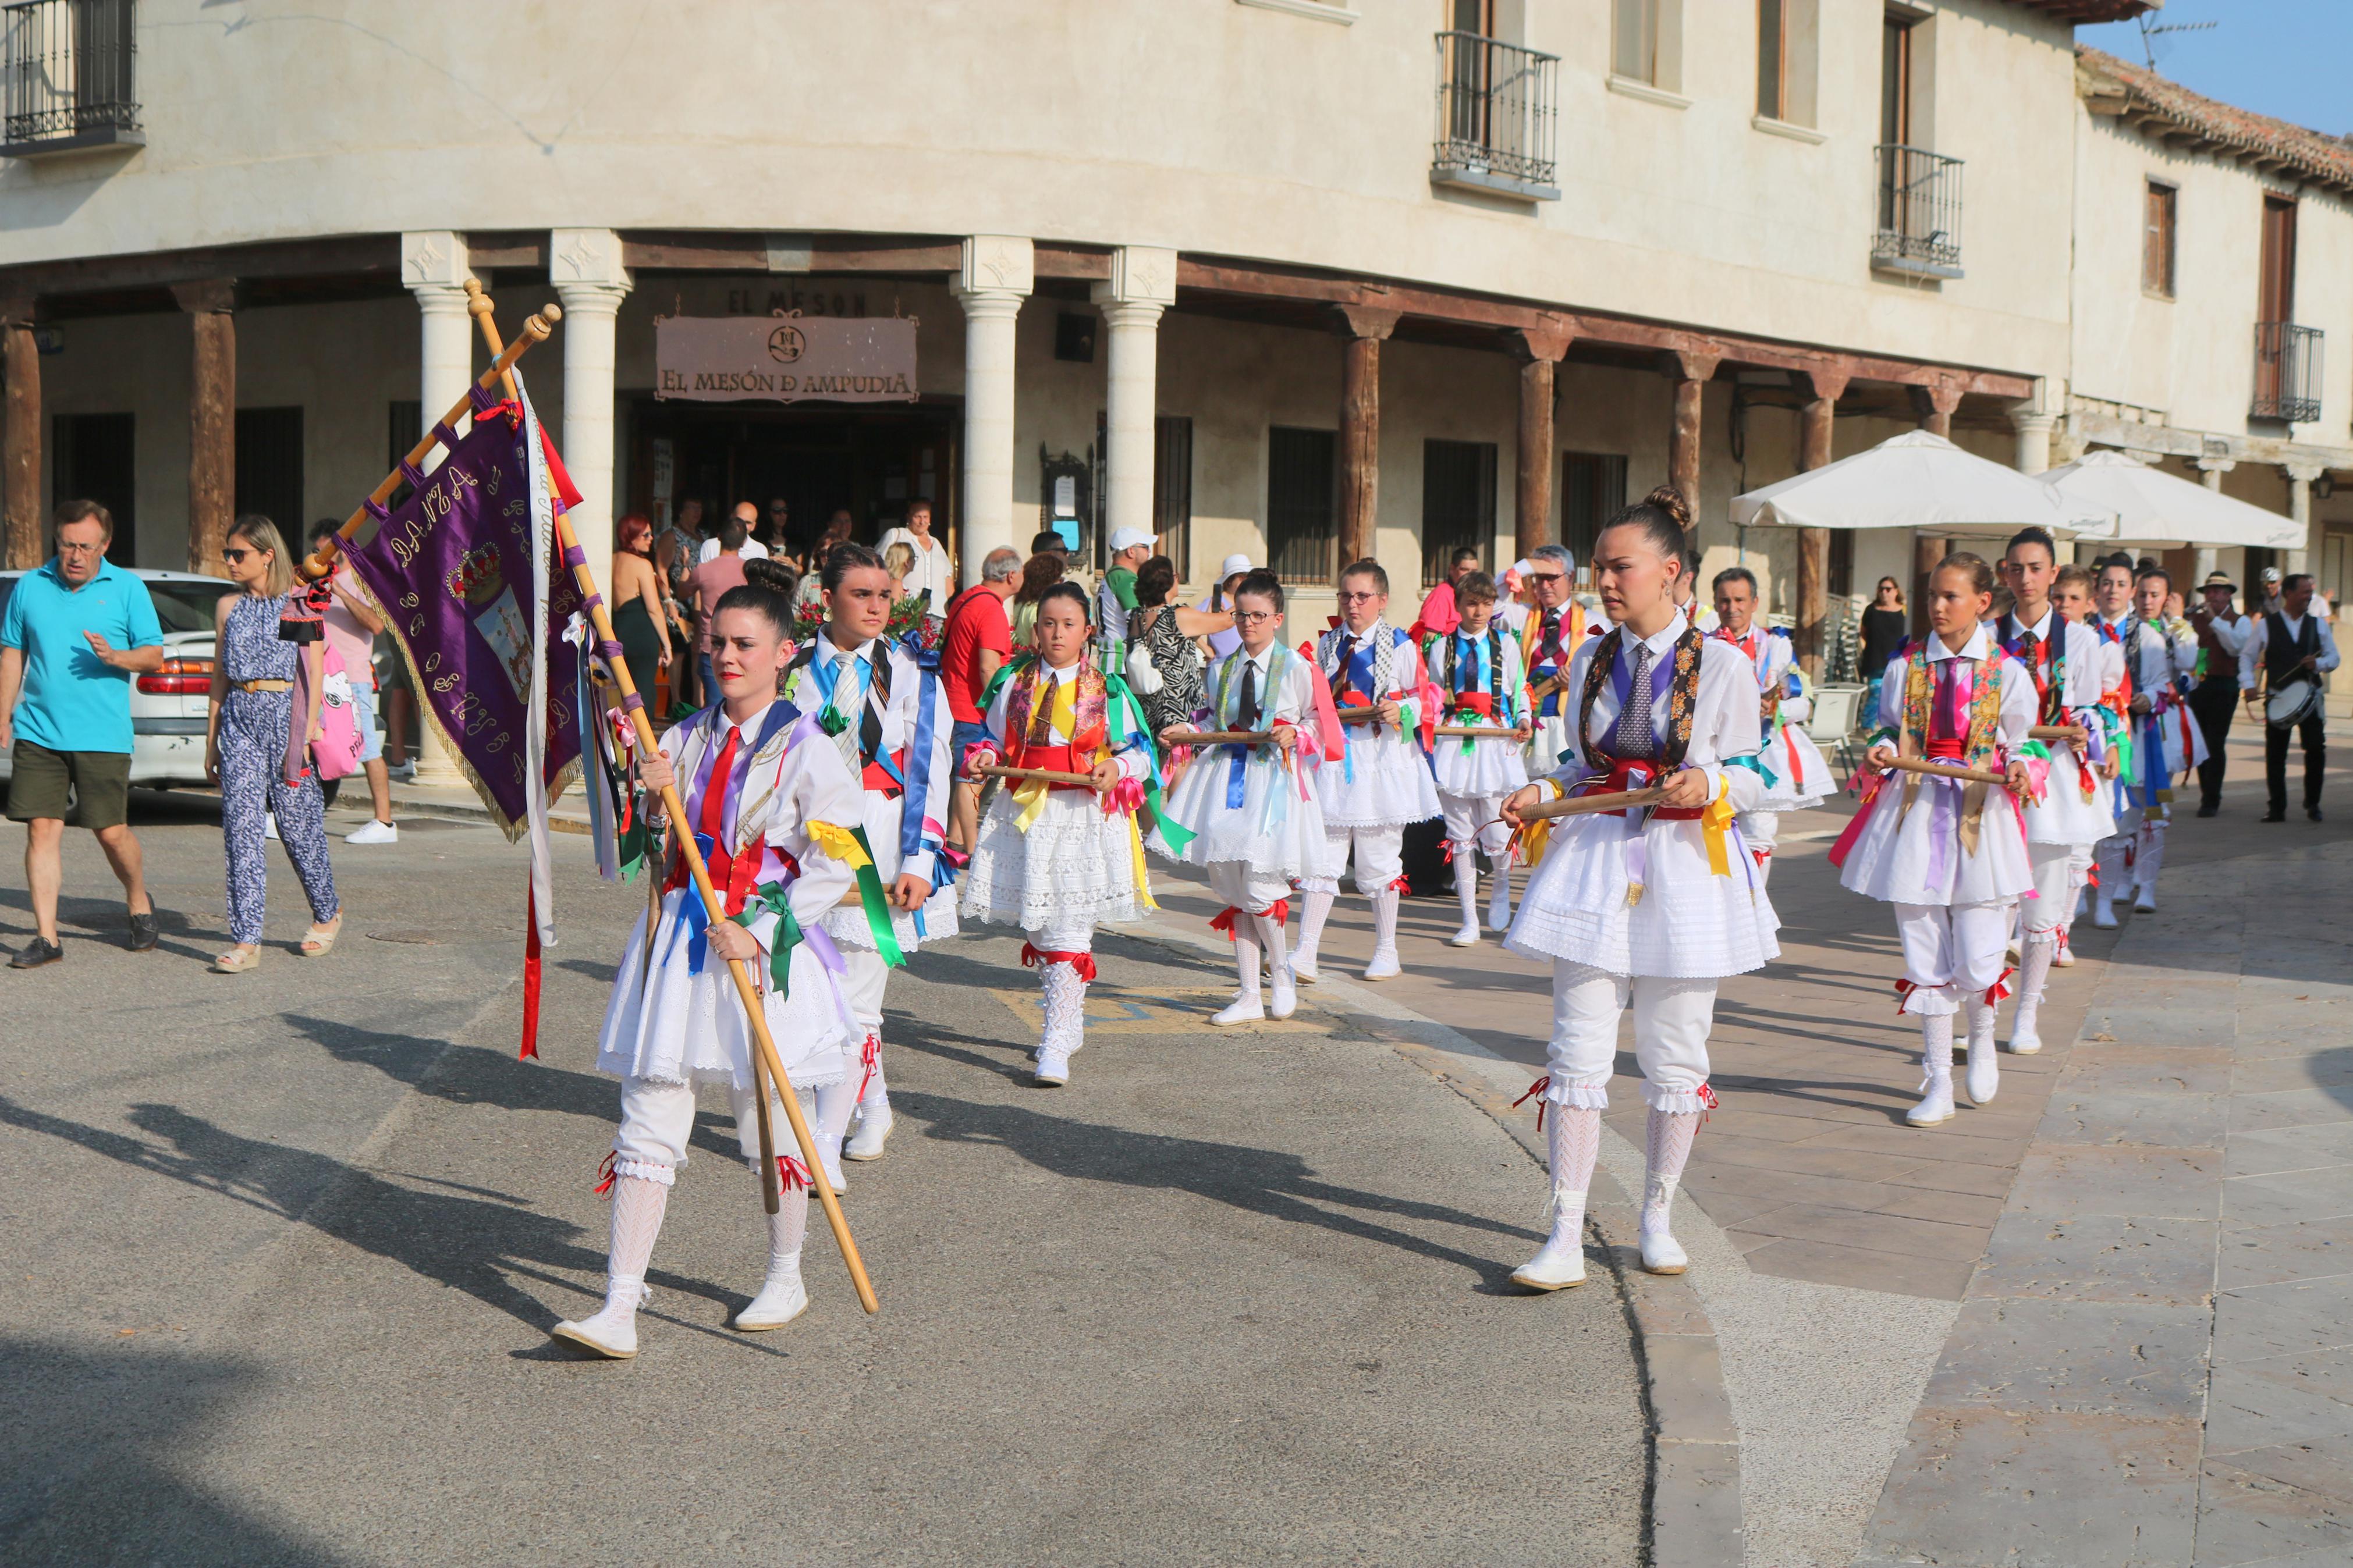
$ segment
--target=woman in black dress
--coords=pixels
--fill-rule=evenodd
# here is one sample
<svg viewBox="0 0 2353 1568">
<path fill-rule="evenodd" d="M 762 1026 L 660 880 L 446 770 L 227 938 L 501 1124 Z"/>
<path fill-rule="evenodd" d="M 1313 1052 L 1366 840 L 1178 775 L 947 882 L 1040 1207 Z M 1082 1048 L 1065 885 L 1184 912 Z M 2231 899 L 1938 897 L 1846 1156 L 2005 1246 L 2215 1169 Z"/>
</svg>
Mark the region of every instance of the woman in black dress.
<svg viewBox="0 0 2353 1568">
<path fill-rule="evenodd" d="M 1863 611 L 1861 622 L 1858 674 L 1868 684 L 1868 694 L 1862 712 L 1866 719 L 1876 719 L 1882 681 L 1887 666 L 1908 635 L 1908 620 L 1903 590 L 1894 576 L 1883 576 L 1878 583 L 1874 602 Z"/>
</svg>

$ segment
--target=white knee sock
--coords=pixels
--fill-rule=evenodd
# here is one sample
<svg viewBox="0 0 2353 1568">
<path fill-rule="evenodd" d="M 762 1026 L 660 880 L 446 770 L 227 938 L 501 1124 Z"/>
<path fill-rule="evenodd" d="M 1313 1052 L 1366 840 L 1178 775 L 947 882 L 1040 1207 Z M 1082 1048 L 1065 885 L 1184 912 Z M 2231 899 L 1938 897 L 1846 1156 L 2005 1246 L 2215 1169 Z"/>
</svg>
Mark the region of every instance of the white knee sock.
<svg viewBox="0 0 2353 1568">
<path fill-rule="evenodd" d="M 608 1265 L 607 1305 L 633 1310 L 640 1299 L 653 1246 L 663 1220 L 670 1186 L 666 1184 L 637 1176 L 621 1175 L 615 1178 Z"/>
<path fill-rule="evenodd" d="M 1304 892 L 1300 945 L 1301 951 L 1313 954 L 1320 951 L 1320 939 L 1336 897 L 1332 891 L 1311 891 Z"/>
<path fill-rule="evenodd" d="M 1937 1079 L 1950 1082 L 1953 1054 L 1953 1015 L 1921 1015 L 1923 1040 L 1924 1092 Z"/>
<path fill-rule="evenodd" d="M 1488 922 L 1490 926 L 1500 930 L 1509 925 L 1511 908 L 1510 873 L 1511 860 L 1510 852 L 1507 848 L 1503 854 L 1490 856 L 1490 872 L 1492 883 L 1488 912 Z"/>
<path fill-rule="evenodd" d="M 1261 949 L 1256 934 L 1243 935 L 1245 928 L 1255 928 L 1259 922 L 1254 917 L 1240 915 L 1235 921 L 1233 946 L 1240 984 L 1238 1000 L 1257 999 L 1261 994 Z"/>
<path fill-rule="evenodd" d="M 805 1239 L 810 1200 L 809 1189 L 796 1185 L 781 1193 L 778 1214 L 766 1216 L 769 1235 L 769 1269 L 771 1273 L 797 1268 Z"/>
<path fill-rule="evenodd" d="M 853 1066 L 849 1079 L 842 1083 L 818 1088 L 814 1092 L 816 1110 L 812 1132 L 821 1150 L 829 1151 L 829 1157 L 838 1157 L 857 1100 L 857 1079 L 860 1071 Z"/>
<path fill-rule="evenodd" d="M 1269 959 L 1268 969 L 1279 984 L 1290 981 L 1286 931 L 1283 923 L 1269 915 L 1246 916 L 1256 931 Z"/>
<path fill-rule="evenodd" d="M 1670 1112 L 1654 1110 L 1649 1111 L 1645 1187 L 1640 1226 L 1642 1234 L 1669 1234 L 1672 1202 L 1693 1146 L 1703 1112 Z"/>
<path fill-rule="evenodd" d="M 2163 820 L 2145 821 L 2140 827 L 2134 868 L 2133 883 L 2135 889 L 2155 887 L 2162 863 L 2168 824 Z"/>
<path fill-rule="evenodd" d="M 1394 958 L 1400 893 L 1393 888 L 1385 888 L 1370 896 L 1375 920 L 1375 952 L 1377 955 L 1387 954 Z"/>
<path fill-rule="evenodd" d="M 1477 922 L 1477 875 L 1474 847 L 1468 843 L 1454 843 L 1452 866 L 1454 879 L 1463 923 L 1468 926 Z"/>
<path fill-rule="evenodd" d="M 1599 1110 L 1552 1105 L 1547 1131 L 1547 1142 L 1552 1186 L 1551 1235 L 1556 1239 L 1566 1239 L 1581 1230 L 1592 1173 L 1598 1158 L 1601 1117 Z"/>
<path fill-rule="evenodd" d="M 2057 950 L 2058 935 L 2053 931 L 2028 931 L 2023 943 L 2018 1005 L 2013 1023 L 2013 1032 L 2034 1034 L 2045 985 Z"/>
<path fill-rule="evenodd" d="M 861 1045 L 861 1062 L 853 1066 L 852 1072 L 856 1083 L 863 1085 L 863 1094 L 857 1094 L 856 1104 L 868 1111 L 888 1110 L 889 1100 L 879 1036 L 877 1032 L 870 1035 L 871 1047 Z M 863 1061 L 863 1053 L 870 1048 L 873 1058 L 870 1067 Z"/>
</svg>

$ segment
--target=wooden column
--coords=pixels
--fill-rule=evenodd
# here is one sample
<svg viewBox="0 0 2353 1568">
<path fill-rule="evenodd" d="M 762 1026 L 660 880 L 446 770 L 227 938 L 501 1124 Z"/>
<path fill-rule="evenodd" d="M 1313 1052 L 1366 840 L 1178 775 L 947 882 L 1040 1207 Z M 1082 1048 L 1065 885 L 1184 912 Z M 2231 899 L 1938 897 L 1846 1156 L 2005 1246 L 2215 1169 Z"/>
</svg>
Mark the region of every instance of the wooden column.
<svg viewBox="0 0 2353 1568">
<path fill-rule="evenodd" d="M 235 279 L 211 279 L 174 286 L 174 296 L 192 321 L 193 362 L 187 552 L 189 572 L 219 575 L 219 553 L 234 514 L 236 383 L 234 316 Z M 290 540 L 300 535 L 303 519 L 272 519 Z"/>
<path fill-rule="evenodd" d="M 1928 584 L 1936 565 L 1950 550 L 1949 538 L 1916 533 L 1911 620 L 1915 636 L 1925 637 L 1928 631 L 1927 605 Z M 1950 439 L 1952 416 L 1962 395 L 1959 387 L 1945 383 L 1912 386 L 1910 393 L 1920 429 Z"/>
<path fill-rule="evenodd" d="M 36 302 L 28 294 L 0 298 L 0 363 L 5 363 L 5 435 L 0 435 L 0 536 L 5 536 L 5 548 L 0 550 L 0 564 L 11 569 L 32 570 L 44 560 L 42 518 L 42 408 L 38 354 L 33 333 Z"/>
<path fill-rule="evenodd" d="M 1339 566 L 1374 556 L 1379 453 L 1379 344 L 1389 336 L 1401 313 L 1392 309 L 1342 304 L 1334 308 L 1345 334 L 1339 440 Z"/>
<path fill-rule="evenodd" d="M 1820 679 L 1826 615 L 1828 530 L 1807 528 L 1799 531 L 1795 649 L 1807 676 Z M 1826 466 L 1832 460 L 1835 403 L 1846 388 L 1850 374 L 1840 368 L 1791 373 L 1791 382 L 1807 400 L 1801 411 L 1799 468 L 1805 472 Z"/>
<path fill-rule="evenodd" d="M 1533 550 L 1550 542 L 1555 436 L 1556 367 L 1574 336 L 1564 325 L 1541 329 L 1515 329 L 1511 335 L 1521 360 L 1515 492 L 1514 558 L 1525 559 Z"/>
<path fill-rule="evenodd" d="M 1674 382 L 1673 416 L 1670 452 L 1670 482 L 1682 491 L 1691 508 L 1693 542 L 1695 548 L 1700 523 L 1700 471 L 1704 385 L 1715 374 L 1722 356 L 1714 353 L 1687 351 L 1668 351 L 1662 357 L 1662 370 Z"/>
</svg>

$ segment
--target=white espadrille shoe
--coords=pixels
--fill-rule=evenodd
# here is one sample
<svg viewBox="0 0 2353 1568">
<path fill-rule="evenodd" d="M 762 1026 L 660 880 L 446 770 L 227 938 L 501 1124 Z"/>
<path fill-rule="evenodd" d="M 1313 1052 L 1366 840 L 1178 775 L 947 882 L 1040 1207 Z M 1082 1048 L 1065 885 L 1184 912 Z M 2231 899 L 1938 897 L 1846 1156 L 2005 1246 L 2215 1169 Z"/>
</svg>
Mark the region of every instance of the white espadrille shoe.
<svg viewBox="0 0 2353 1568">
<path fill-rule="evenodd" d="M 767 1331 L 782 1328 L 807 1310 L 809 1302 L 800 1273 L 798 1254 L 787 1259 L 772 1258 L 766 1278 L 757 1296 L 733 1319 L 733 1326 L 742 1332 Z"/>
<path fill-rule="evenodd" d="M 881 1158 L 895 1121 L 888 1100 L 881 1100 L 862 1106 L 854 1114 L 851 1127 L 843 1150 L 843 1156 L 849 1160 L 867 1162 Z"/>
<path fill-rule="evenodd" d="M 1032 1083 L 1041 1087 L 1062 1087 L 1068 1084 L 1071 1075 L 1070 1052 L 1060 1048 L 1041 1046 L 1036 1054 Z"/>
<path fill-rule="evenodd" d="M 1530 1261 L 1513 1272 L 1511 1279 L 1516 1283 L 1534 1290 L 1546 1292 L 1579 1286 L 1586 1280 L 1586 1262 L 1580 1226 L 1567 1227 L 1565 1235 L 1557 1230 Z"/>
<path fill-rule="evenodd" d="M 1689 1268 L 1689 1257 L 1669 1231 L 1644 1231 L 1639 1238 L 1642 1268 L 1650 1273 L 1665 1276 L 1681 1275 Z"/>
<path fill-rule="evenodd" d="M 584 1320 L 561 1321 L 551 1330 L 552 1336 L 608 1359 L 631 1359 L 638 1353 L 634 1320 L 637 1310 L 650 1294 L 640 1280 L 610 1282 L 606 1305 L 597 1312 Z"/>
</svg>

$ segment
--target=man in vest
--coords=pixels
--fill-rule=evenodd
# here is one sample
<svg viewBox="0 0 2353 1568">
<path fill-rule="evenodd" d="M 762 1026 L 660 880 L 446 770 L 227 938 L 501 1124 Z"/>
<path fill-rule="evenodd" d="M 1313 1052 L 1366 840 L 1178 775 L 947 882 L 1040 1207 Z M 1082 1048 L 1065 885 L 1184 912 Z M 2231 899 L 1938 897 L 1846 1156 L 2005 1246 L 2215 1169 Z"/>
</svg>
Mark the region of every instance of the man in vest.
<svg viewBox="0 0 2353 1568">
<path fill-rule="evenodd" d="M 1581 607 L 1571 599 L 1573 563 L 1568 550 L 1550 544 L 1533 549 L 1520 578 L 1533 598 L 1533 607 L 1523 626 L 1523 658 L 1533 701 L 1534 733 L 1528 746 L 1526 763 L 1531 776 L 1548 775 L 1558 767 L 1567 743 L 1567 722 L 1563 709 L 1570 705 L 1561 689 L 1576 650 L 1588 631 Z"/>
<path fill-rule="evenodd" d="M 2252 710 L 2269 693 L 2277 693 L 2301 681 L 2318 687 L 2319 677 L 2337 668 L 2339 658 L 2327 624 L 2311 611 L 2316 581 L 2309 574 L 2297 574 L 2283 580 L 2279 612 L 2266 615 L 2256 624 L 2241 659 L 2239 681 Z M 2300 732 L 2305 758 L 2305 807 L 2310 821 L 2323 820 L 2319 803 L 2325 769 L 2325 708 L 2317 701 L 2294 724 L 2265 724 L 2267 807 L 2263 822 L 2284 822 L 2286 806 L 2286 755 L 2291 728 Z"/>
<path fill-rule="evenodd" d="M 2226 764 L 2226 744 L 2240 693 L 2239 671 L 2246 642 L 2253 633 L 2253 623 L 2232 609 L 2236 585 L 2220 571 L 2211 574 L 2201 586 L 2202 605 L 2189 616 L 2199 647 L 2198 679 L 2187 700 L 2204 735 L 2208 754 L 2198 769 L 2200 791 L 2200 817 L 2218 816 Z"/>
</svg>

